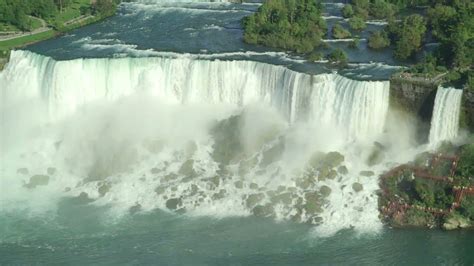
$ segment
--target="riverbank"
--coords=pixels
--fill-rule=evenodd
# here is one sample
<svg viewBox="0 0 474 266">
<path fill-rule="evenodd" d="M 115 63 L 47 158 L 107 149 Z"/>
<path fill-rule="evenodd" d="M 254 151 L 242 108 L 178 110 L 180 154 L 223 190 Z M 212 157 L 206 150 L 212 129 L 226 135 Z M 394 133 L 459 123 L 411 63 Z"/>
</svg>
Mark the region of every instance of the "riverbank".
<svg viewBox="0 0 474 266">
<path fill-rule="evenodd" d="M 381 219 L 386 223 L 394 227 L 414 227 L 441 228 L 448 230 L 474 228 L 474 144 L 468 144 L 458 147 L 445 143 L 434 153 L 421 153 L 413 162 L 395 167 L 381 176 L 380 181 L 381 192 L 379 196 L 379 207 Z"/>
<path fill-rule="evenodd" d="M 114 15 L 117 10 L 117 6 L 113 0 L 110 0 L 110 6 L 106 9 L 102 10 L 97 6 L 97 2 L 81 0 L 73 3 L 71 7 L 60 12 L 53 18 L 49 19 L 48 23 L 44 20 L 37 18 L 36 19 L 41 22 L 42 26 L 30 32 L 13 32 L 9 35 L 5 34 L 2 40 L 0 38 L 0 70 L 2 70 L 8 61 L 8 57 L 11 50 L 53 38 L 75 29 L 99 22 Z"/>
</svg>

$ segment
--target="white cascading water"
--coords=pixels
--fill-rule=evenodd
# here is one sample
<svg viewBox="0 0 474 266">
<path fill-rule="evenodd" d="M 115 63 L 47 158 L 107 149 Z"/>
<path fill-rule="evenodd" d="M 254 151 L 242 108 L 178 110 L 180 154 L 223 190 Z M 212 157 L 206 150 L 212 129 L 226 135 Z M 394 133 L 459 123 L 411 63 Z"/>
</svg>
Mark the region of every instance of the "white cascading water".
<svg viewBox="0 0 474 266">
<path fill-rule="evenodd" d="M 255 214 L 318 224 L 328 233 L 351 227 L 369 231 L 379 228 L 376 193 L 378 186 L 377 173 L 384 170 L 382 164 L 369 167 L 365 162 L 373 146 L 372 142 L 383 133 L 388 109 L 389 83 L 380 81 L 354 81 L 335 74 L 307 75 L 279 66 L 250 61 L 215 61 L 186 58 L 139 58 L 83 59 L 60 61 L 26 51 L 14 51 L 6 68 L 0 75 L 2 125 L 2 158 L 5 182 L 11 186 L 2 196 L 5 210 L 24 208 L 39 211 L 64 196 L 77 196 L 84 192 L 99 205 L 112 205 L 118 212 L 132 208 L 147 211 L 155 209 L 185 209 L 189 215 L 211 215 L 218 216 Z M 358 172 L 369 169 L 375 172 L 373 177 L 362 177 Z M 354 182 L 363 185 L 363 190 L 355 192 Z M 330 169 L 319 161 L 335 165 Z M 323 155 L 334 150 L 339 154 Z"/>
<path fill-rule="evenodd" d="M 162 100 L 172 104 L 199 103 L 225 103 L 241 106 L 253 103 L 264 103 L 275 108 L 292 123 L 302 117 L 307 118 L 322 124 L 332 124 L 345 131 L 346 135 L 357 139 L 366 138 L 371 139 L 383 130 L 388 107 L 389 83 L 381 81 L 365 82 L 348 79 L 336 74 L 324 74 L 313 76 L 293 71 L 283 67 L 250 61 L 223 61 L 197 60 L 185 58 L 157 58 L 81 59 L 66 61 L 58 61 L 26 51 L 13 51 L 8 69 L 4 70 L 2 81 L 4 85 L 2 90 L 6 104 L 27 98 L 40 98 L 47 102 L 51 119 L 59 119 L 73 113 L 83 105 L 99 100 L 115 100 L 138 91 L 146 91 Z"/>
<path fill-rule="evenodd" d="M 443 141 L 451 141 L 458 137 L 459 129 L 459 120 L 462 96 L 463 91 L 461 90 L 450 87 L 446 88 L 440 86 L 437 91 L 433 112 L 429 140 L 431 146 L 436 146 Z"/>
</svg>

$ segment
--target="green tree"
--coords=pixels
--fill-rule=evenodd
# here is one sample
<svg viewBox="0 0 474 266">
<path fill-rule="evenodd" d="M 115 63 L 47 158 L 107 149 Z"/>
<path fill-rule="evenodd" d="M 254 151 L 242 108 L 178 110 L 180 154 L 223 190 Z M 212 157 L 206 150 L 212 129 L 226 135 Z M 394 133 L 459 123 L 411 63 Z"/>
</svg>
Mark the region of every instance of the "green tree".
<svg viewBox="0 0 474 266">
<path fill-rule="evenodd" d="M 328 60 L 332 63 L 337 63 L 335 64 L 343 65 L 347 64 L 348 59 L 347 56 L 343 50 L 339 48 L 338 48 L 334 50 L 328 55 Z"/>
<path fill-rule="evenodd" d="M 372 4 L 371 2 L 370 8 L 370 12 L 369 12 L 371 16 L 377 19 L 384 19 L 389 18 L 394 16 L 395 12 L 395 6 L 389 3 L 384 0 L 374 0 Z"/>
<path fill-rule="evenodd" d="M 347 30 L 342 27 L 339 23 L 337 23 L 333 26 L 332 30 L 332 34 L 333 38 L 338 39 L 343 39 L 351 37 L 351 33 Z"/>
<path fill-rule="evenodd" d="M 352 6 L 351 4 L 348 4 L 344 5 L 344 6 L 342 10 L 343 17 L 348 18 L 352 17 L 354 15 L 354 11 Z"/>
<path fill-rule="evenodd" d="M 368 40 L 368 47 L 374 49 L 382 49 L 389 46 L 390 45 L 390 41 L 386 33 L 382 31 L 374 31 L 376 32 L 372 32 Z"/>
<path fill-rule="evenodd" d="M 425 21 L 422 16 L 418 15 L 410 15 L 404 19 L 404 21 L 400 24 L 398 29 L 395 34 L 397 39 L 395 43 L 395 56 L 402 60 L 408 59 L 410 57 L 416 52 L 420 50 L 425 33 L 426 29 Z"/>
<path fill-rule="evenodd" d="M 360 31 L 366 28 L 366 24 L 363 18 L 356 16 L 354 17 L 352 17 L 349 21 L 350 28 L 353 30 Z"/>
</svg>

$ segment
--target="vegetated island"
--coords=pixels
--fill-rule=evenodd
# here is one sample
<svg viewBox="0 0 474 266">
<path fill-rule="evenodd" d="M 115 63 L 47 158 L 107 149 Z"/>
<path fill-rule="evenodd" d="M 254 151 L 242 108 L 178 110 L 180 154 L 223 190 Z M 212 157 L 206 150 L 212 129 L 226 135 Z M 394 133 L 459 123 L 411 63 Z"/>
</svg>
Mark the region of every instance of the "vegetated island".
<svg viewBox="0 0 474 266">
<path fill-rule="evenodd" d="M 387 24 L 382 30 L 371 32 L 367 42 L 368 49 L 390 51 L 395 59 L 408 66 L 403 72 L 393 75 L 408 80 L 438 80 L 446 85 L 461 87 L 470 92 L 474 92 L 474 74 L 473 70 L 474 48 L 474 2 L 467 0 L 448 1 L 406 0 L 352 0 L 341 8 L 341 12 L 348 21 L 349 29 L 345 28 L 337 22 L 329 32 L 322 17 L 322 1 L 290 0 L 266 0 L 256 13 L 243 19 L 244 39 L 246 43 L 268 46 L 304 55 L 309 61 L 327 60 L 338 67 L 344 67 L 348 60 L 347 56 L 342 49 L 334 49 L 324 56 L 323 51 L 329 47 L 323 41 L 329 33 L 333 39 L 355 38 L 348 48 L 358 49 L 358 36 L 366 27 L 366 20 L 384 20 Z M 452 229 L 461 228 L 472 228 L 474 224 L 474 144 L 474 140 L 471 135 L 471 144 L 457 147 L 445 142 L 436 152 L 420 154 L 414 162 L 398 166 L 384 174 L 380 178 L 381 193 L 379 199 L 379 206 L 382 220 L 395 227 L 420 227 Z M 437 48 L 427 53 L 422 47 L 428 43 L 433 43 Z M 382 155 L 374 154 L 375 159 Z"/>
<path fill-rule="evenodd" d="M 341 12 L 348 21 L 349 29 L 345 28 L 337 22 L 330 31 L 331 37 L 335 39 L 343 39 L 352 37 L 354 41 L 348 44 L 349 48 L 356 49 L 360 45 L 358 41 L 359 35 L 366 27 L 366 20 L 381 20 L 387 23 L 383 30 L 371 32 L 367 42 L 367 48 L 375 50 L 390 49 L 397 60 L 409 67 L 404 71 L 406 75 L 430 78 L 442 76 L 444 83 L 448 83 L 474 91 L 474 2 L 470 0 L 441 0 L 437 1 L 421 0 L 352 0 L 341 8 Z M 326 23 L 322 17 L 323 8 L 321 0 L 310 1 L 304 0 L 266 0 L 256 13 L 244 18 L 242 22 L 244 29 L 244 42 L 252 44 L 258 44 L 293 52 L 304 55 L 309 61 L 317 61 L 325 59 L 338 66 L 344 66 L 348 60 L 347 56 L 342 49 L 334 49 L 329 53 L 324 55 L 322 50 L 329 48 L 322 40 L 329 37 Z M 437 47 L 431 53 L 422 49 L 428 42 Z"/>
<path fill-rule="evenodd" d="M 16 48 L 51 38 L 71 30 L 100 21 L 115 14 L 118 6 L 121 0 L 0 0 L 0 71 L 8 60 L 10 50 Z"/>
</svg>

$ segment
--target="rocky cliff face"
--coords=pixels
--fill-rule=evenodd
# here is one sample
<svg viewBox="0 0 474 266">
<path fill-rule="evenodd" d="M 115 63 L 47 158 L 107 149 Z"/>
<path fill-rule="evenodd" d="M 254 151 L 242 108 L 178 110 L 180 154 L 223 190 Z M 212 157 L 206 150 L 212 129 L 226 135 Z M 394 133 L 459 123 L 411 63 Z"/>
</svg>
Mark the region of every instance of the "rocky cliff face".
<svg viewBox="0 0 474 266">
<path fill-rule="evenodd" d="M 469 91 L 465 90 L 463 94 L 463 100 L 461 114 L 461 127 L 469 129 L 472 132 L 474 132 L 474 91 Z"/>
<path fill-rule="evenodd" d="M 409 78 L 405 78 L 398 76 L 393 76 L 390 81 L 390 89 L 391 105 L 414 114 L 418 116 L 423 121 L 429 122 L 431 119 L 437 88 L 439 83 L 421 79 Z"/>
<path fill-rule="evenodd" d="M 390 105 L 415 115 L 423 122 L 419 131 L 429 130 L 429 125 L 431 120 L 437 89 L 440 84 L 439 80 L 433 81 L 433 80 L 418 78 L 405 77 L 398 75 L 394 75 L 390 80 Z M 460 123 L 462 128 L 469 129 L 472 133 L 474 130 L 474 92 L 466 90 L 464 89 Z"/>
</svg>

